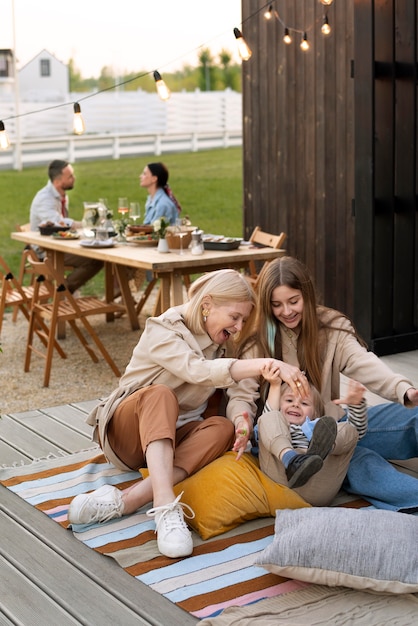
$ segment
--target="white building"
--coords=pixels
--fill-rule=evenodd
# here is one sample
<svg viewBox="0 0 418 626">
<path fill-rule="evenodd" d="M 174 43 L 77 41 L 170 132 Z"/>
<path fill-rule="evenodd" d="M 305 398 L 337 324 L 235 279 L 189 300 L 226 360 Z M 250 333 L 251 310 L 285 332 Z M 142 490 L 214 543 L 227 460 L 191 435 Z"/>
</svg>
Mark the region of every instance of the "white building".
<svg viewBox="0 0 418 626">
<path fill-rule="evenodd" d="M 18 71 L 20 100 L 24 101 L 40 102 L 64 102 L 68 100 L 69 88 L 69 69 L 67 65 L 60 61 L 52 54 L 44 49 L 36 56 Z"/>
</svg>

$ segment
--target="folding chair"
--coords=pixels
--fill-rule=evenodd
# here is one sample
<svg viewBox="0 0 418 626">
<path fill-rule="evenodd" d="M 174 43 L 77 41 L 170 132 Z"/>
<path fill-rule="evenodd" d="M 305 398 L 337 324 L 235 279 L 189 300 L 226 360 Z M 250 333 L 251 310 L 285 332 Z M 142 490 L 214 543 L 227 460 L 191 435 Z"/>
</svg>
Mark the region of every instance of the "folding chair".
<svg viewBox="0 0 418 626">
<path fill-rule="evenodd" d="M 76 298 L 70 293 L 64 281 L 60 281 L 50 260 L 36 261 L 30 257 L 29 261 L 37 278 L 34 284 L 34 292 L 31 305 L 28 336 L 24 369 L 25 372 L 29 371 L 32 351 L 45 359 L 44 384 L 45 388 L 49 385 L 54 347 L 57 348 L 57 343 L 55 339 L 57 327 L 60 322 L 68 322 L 77 338 L 91 358 L 93 362 L 98 362 L 98 358 L 93 348 L 87 340 L 77 323 L 78 321 L 84 328 L 84 332 L 89 335 L 116 376 L 120 377 L 121 373 L 87 318 L 88 316 L 112 313 L 116 313 L 124 310 L 124 306 L 112 302 L 106 303 L 93 296 L 88 296 Z M 42 352 L 34 344 L 34 334 L 42 322 L 45 326 L 46 351 Z M 53 297 L 51 302 L 43 303 L 39 296 L 41 288 L 44 283 L 49 283 L 53 290 Z M 58 345 L 60 357 L 66 358 L 65 352 Z"/>
<path fill-rule="evenodd" d="M 251 235 L 249 241 L 254 244 L 265 247 L 270 247 L 276 249 L 280 249 L 286 238 L 286 234 L 282 231 L 279 235 L 275 235 L 262 231 L 260 227 L 256 226 Z M 254 261 L 249 261 L 248 267 L 249 271 L 248 279 L 255 289 L 257 288 L 260 271 L 258 271 Z M 270 261 L 266 261 L 262 267 L 266 266 Z"/>
<path fill-rule="evenodd" d="M 0 304 L 0 334 L 1 332 L 5 309 L 9 307 L 13 309 L 13 314 L 12 321 L 16 322 L 18 311 L 21 311 L 28 321 L 30 317 L 30 310 L 34 289 L 33 285 L 22 285 L 20 281 L 14 275 L 4 258 L 0 256 L 0 275 L 1 281 Z M 41 286 L 39 290 L 38 296 L 40 300 L 45 302 L 51 297 L 51 293 L 46 286 Z M 24 250 L 22 254 L 22 260 L 32 255 L 36 257 L 32 250 Z"/>
</svg>

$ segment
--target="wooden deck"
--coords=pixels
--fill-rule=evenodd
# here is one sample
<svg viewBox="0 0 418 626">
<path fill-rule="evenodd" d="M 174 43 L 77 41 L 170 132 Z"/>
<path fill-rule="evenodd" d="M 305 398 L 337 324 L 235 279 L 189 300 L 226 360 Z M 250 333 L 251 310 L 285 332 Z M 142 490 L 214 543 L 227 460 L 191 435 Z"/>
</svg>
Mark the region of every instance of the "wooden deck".
<svg viewBox="0 0 418 626">
<path fill-rule="evenodd" d="M 96 626 L 141 624 L 165 626 L 184 626 L 196 624 L 198 620 L 129 575 L 112 560 L 97 553 L 74 538 L 71 532 L 65 533 L 61 527 L 42 513 L 0 485 L 0 556 L 0 625 L 18 624 L 22 626 L 82 624 Z M 34 460 L 49 456 L 64 456 L 92 447 L 91 430 L 85 423 L 86 415 L 96 402 L 94 398 L 90 401 L 1 416 L 0 422 L 0 465 L 29 464 Z M 394 371 L 403 373 L 418 386 L 418 350 L 382 358 Z M 369 393 L 368 401 L 374 405 L 379 399 Z"/>
<path fill-rule="evenodd" d="M 65 533 L 59 525 L 7 489 L 0 485 L 0 624 L 62 626 L 80 624 L 96 626 L 133 625 L 185 626 L 195 624 L 199 621 L 125 572 L 116 562 L 95 552 L 74 538 L 71 532 Z M 51 455 L 60 457 L 92 447 L 90 427 L 85 424 L 86 415 L 97 401 L 84 402 L 15 414 L 4 415 L 0 421 L 0 465 L 28 464 L 37 459 Z"/>
</svg>

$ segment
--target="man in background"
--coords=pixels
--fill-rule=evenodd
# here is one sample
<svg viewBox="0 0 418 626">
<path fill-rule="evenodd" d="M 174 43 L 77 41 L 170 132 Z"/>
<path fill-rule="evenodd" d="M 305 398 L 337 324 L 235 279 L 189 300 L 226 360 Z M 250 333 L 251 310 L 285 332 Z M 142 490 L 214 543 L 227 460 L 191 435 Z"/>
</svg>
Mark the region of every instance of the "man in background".
<svg viewBox="0 0 418 626">
<path fill-rule="evenodd" d="M 37 231 L 40 225 L 51 223 L 55 225 L 68 226 L 75 228 L 80 228 L 82 223 L 69 218 L 68 212 L 68 197 L 66 192 L 74 188 L 75 177 L 72 165 L 62 160 L 53 160 L 48 167 L 49 180 L 46 185 L 38 191 L 32 202 L 30 210 L 30 225 L 31 231 Z M 72 294 L 102 269 L 103 262 L 68 253 L 64 257 L 65 266 L 73 268 L 66 278 L 69 290 Z M 42 259 L 46 253 L 40 248 L 36 248 L 37 255 Z"/>
</svg>

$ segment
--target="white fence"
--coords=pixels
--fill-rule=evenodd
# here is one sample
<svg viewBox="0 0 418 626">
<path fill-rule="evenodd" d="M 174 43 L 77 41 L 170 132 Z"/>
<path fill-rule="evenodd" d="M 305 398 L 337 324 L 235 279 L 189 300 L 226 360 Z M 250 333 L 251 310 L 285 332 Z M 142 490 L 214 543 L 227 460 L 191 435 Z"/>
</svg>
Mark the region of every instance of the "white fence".
<svg viewBox="0 0 418 626">
<path fill-rule="evenodd" d="M 4 120 L 12 145 L 8 151 L 0 152 L 0 169 L 20 169 L 25 166 L 43 165 L 55 158 L 67 159 L 72 162 L 105 158 L 117 159 L 124 156 L 147 155 L 160 155 L 168 152 L 193 151 L 242 145 L 242 95 L 227 89 L 223 92 L 174 93 L 168 102 L 162 102 L 156 94 L 150 94 L 142 91 L 132 92 L 92 94 L 86 98 L 86 94 L 71 94 L 70 103 L 34 102 L 20 102 L 17 116 L 12 102 L 1 102 L 0 119 Z M 87 133 L 75 137 L 72 133 L 73 102 L 80 102 Z"/>
</svg>

